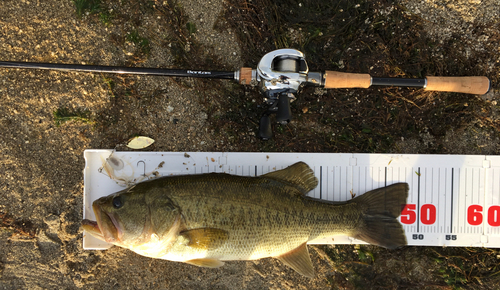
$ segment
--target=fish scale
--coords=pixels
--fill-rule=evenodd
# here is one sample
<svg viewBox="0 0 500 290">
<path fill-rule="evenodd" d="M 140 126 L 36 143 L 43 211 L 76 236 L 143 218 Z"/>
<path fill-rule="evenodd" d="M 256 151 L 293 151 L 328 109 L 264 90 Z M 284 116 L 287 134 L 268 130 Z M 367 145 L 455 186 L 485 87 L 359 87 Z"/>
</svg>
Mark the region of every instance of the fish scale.
<svg viewBox="0 0 500 290">
<path fill-rule="evenodd" d="M 218 179 L 208 180 L 206 184 L 199 186 L 208 189 L 195 195 L 191 193 L 187 196 L 180 194 L 175 194 L 174 202 L 178 205 L 181 210 L 187 229 L 204 228 L 218 228 L 230 232 L 229 238 L 223 247 L 208 251 L 185 247 L 181 244 L 173 251 L 183 256 L 210 257 L 226 260 L 242 260 L 257 259 L 285 253 L 297 247 L 309 239 L 314 221 L 302 215 L 306 207 L 304 201 L 292 196 L 285 190 L 276 191 L 272 188 L 256 193 L 250 189 L 254 179 L 242 177 L 232 178 L 234 187 L 241 185 L 245 189 L 251 190 L 251 194 L 240 189 L 237 194 L 231 194 L 223 193 L 218 186 Z M 222 195 L 232 202 L 221 203 L 218 195 Z M 253 195 L 248 202 L 248 195 Z M 266 200 L 259 205 L 259 200 Z M 231 185 L 227 191 L 232 192 Z M 297 209 L 291 211 L 290 206 Z M 175 260 L 182 260 L 181 256 Z M 316 209 L 308 208 L 312 211 Z M 297 194 L 301 193 L 295 190 Z"/>
</svg>

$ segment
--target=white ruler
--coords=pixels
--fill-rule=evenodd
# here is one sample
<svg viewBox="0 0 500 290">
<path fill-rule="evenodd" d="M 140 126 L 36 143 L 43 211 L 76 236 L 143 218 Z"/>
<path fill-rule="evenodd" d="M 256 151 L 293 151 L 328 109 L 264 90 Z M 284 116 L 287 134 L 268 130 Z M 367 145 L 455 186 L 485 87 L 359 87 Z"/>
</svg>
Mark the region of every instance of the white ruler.
<svg viewBox="0 0 500 290">
<path fill-rule="evenodd" d="M 382 154 L 314 153 L 264 153 L 178 152 L 114 152 L 113 157 L 123 161 L 123 168 L 114 172 L 115 179 L 132 181 L 176 174 L 196 174 L 212 172 L 220 172 L 248 176 L 256 176 L 284 168 L 298 161 L 306 162 L 314 171 L 320 183 L 317 188 L 310 192 L 308 196 L 333 201 L 345 201 L 352 198 L 352 194 L 359 195 L 371 190 L 398 182 L 408 182 L 410 189 L 407 203 L 399 219 L 405 230 L 409 245 L 436 246 L 461 246 L 500 247 L 500 156 L 470 155 L 414 155 Z M 84 154 L 86 162 L 84 173 L 84 203 L 83 217 L 95 220 L 91 205 L 93 201 L 102 196 L 124 189 L 124 185 L 119 184 L 99 170 L 112 152 L 111 150 L 86 150 Z M 363 244 L 362 241 L 343 236 L 336 236 L 331 238 L 312 241 L 309 243 L 334 244 Z M 110 245 L 84 233 L 83 242 L 84 249 L 107 249 Z"/>
</svg>

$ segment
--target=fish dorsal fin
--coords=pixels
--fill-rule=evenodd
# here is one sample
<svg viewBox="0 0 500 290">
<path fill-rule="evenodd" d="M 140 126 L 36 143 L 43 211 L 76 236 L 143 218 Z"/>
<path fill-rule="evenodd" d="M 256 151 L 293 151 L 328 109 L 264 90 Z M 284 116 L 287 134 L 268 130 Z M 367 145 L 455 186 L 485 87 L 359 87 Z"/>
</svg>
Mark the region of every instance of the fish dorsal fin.
<svg viewBox="0 0 500 290">
<path fill-rule="evenodd" d="M 314 269 L 308 251 L 306 242 L 301 245 L 292 251 L 291 251 L 280 256 L 274 257 L 276 258 L 286 265 L 290 267 L 299 273 L 311 279 L 315 277 Z"/>
<path fill-rule="evenodd" d="M 214 249 L 219 247 L 224 244 L 228 237 L 228 233 L 227 231 L 215 228 L 199 228 L 197 229 L 188 230 L 180 232 L 180 235 L 184 236 L 189 241 L 187 246 L 200 249 Z"/>
<path fill-rule="evenodd" d="M 184 262 L 189 264 L 201 267 L 216 268 L 221 267 L 225 263 L 217 259 L 203 258 L 200 259 L 196 259 L 185 261 Z"/>
<path fill-rule="evenodd" d="M 315 188 L 318 184 L 318 180 L 315 176 L 312 170 L 306 163 L 302 162 L 298 162 L 284 169 L 273 172 L 268 173 L 262 176 L 288 183 L 295 187 L 301 191 L 301 193 L 305 194 Z"/>
</svg>

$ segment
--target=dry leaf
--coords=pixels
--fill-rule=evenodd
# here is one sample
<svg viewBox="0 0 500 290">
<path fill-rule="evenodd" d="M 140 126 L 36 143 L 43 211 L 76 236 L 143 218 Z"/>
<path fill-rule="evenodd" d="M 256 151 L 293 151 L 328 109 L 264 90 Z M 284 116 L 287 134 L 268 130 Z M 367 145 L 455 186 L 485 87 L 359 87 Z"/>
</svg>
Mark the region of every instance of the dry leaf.
<svg viewBox="0 0 500 290">
<path fill-rule="evenodd" d="M 129 141 L 126 146 L 132 149 L 141 149 L 145 148 L 149 146 L 155 142 L 155 140 L 151 138 L 143 136 L 138 136 L 129 140 Z"/>
</svg>

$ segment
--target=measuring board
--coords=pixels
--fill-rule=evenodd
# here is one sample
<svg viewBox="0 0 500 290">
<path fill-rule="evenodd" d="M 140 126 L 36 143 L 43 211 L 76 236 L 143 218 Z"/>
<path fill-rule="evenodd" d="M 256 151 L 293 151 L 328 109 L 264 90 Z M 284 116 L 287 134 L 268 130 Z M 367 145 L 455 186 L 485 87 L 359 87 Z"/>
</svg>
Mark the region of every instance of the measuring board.
<svg viewBox="0 0 500 290">
<path fill-rule="evenodd" d="M 96 220 L 91 206 L 93 201 L 99 198 L 124 189 L 127 182 L 131 183 L 163 176 L 182 174 L 196 174 L 216 172 L 247 176 L 257 176 L 273 171 L 282 169 L 299 161 L 307 163 L 313 170 L 319 181 L 318 186 L 307 194 L 311 197 L 333 201 L 345 201 L 371 190 L 399 182 L 407 182 L 409 186 L 409 197 L 399 219 L 403 226 L 409 245 L 432 246 L 453 246 L 500 247 L 500 156 L 470 155 L 351 154 L 347 153 L 263 153 L 177 152 L 114 152 L 110 150 L 85 150 L 83 218 Z M 310 241 L 309 244 L 364 244 L 364 242 L 345 236 L 334 237 Z M 111 153 L 124 164 L 122 169 L 114 171 L 115 180 L 107 176 L 106 170 L 100 170 Z M 83 238 L 84 249 L 108 249 L 111 245 L 84 233 Z"/>
</svg>

